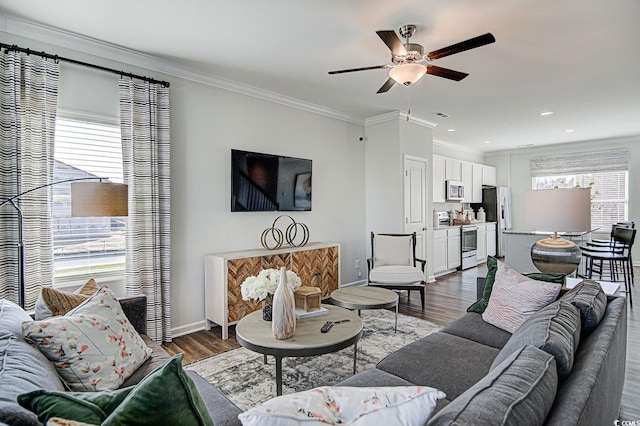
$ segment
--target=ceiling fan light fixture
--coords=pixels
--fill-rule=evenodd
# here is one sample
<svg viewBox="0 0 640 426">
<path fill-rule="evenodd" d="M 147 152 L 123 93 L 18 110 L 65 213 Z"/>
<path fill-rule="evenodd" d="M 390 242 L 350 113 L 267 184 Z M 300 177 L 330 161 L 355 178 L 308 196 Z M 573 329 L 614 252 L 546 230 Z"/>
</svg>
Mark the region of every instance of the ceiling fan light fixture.
<svg viewBox="0 0 640 426">
<path fill-rule="evenodd" d="M 426 66 L 416 63 L 407 63 L 396 66 L 389 71 L 389 77 L 398 83 L 403 85 L 408 86 L 417 82 L 420 78 L 426 74 Z"/>
</svg>

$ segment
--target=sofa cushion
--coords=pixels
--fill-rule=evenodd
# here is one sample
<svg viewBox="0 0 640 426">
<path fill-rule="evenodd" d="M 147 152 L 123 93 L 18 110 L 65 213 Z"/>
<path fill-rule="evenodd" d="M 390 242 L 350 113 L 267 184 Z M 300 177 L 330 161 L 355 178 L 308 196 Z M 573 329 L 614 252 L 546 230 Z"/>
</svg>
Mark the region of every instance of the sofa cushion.
<svg viewBox="0 0 640 426">
<path fill-rule="evenodd" d="M 105 426 L 126 424 L 135 425 L 181 424 L 198 425 L 214 425 L 193 383 L 183 370 L 181 366 L 183 355 L 179 353 L 135 386 L 114 391 L 90 392 L 63 392 L 35 391 L 20 396 L 18 400 L 21 405 L 32 410 L 38 414 L 38 418 L 44 423 L 51 417 L 56 417 Z"/>
<path fill-rule="evenodd" d="M 481 314 L 486 310 L 490 297 L 495 279 L 495 275 L 498 267 L 496 257 L 488 256 L 486 264 L 488 269 L 484 282 L 483 292 L 482 297 L 467 308 L 467 312 L 473 312 Z M 528 278 L 540 281 L 551 282 L 562 284 L 564 283 L 565 274 L 559 274 L 527 273 L 529 274 L 523 274 Z"/>
<path fill-rule="evenodd" d="M 579 310 L 570 303 L 557 301 L 541 310 L 529 318 L 513 335 L 495 359 L 491 367 L 493 369 L 513 353 L 526 345 L 532 345 L 549 353 L 554 356 L 558 370 L 558 376 L 562 381 L 570 372 L 573 365 L 575 352 L 579 344 L 581 326 Z"/>
<path fill-rule="evenodd" d="M 471 340 L 494 348 L 501 349 L 510 338 L 512 334 L 484 321 L 479 313 L 467 312 L 444 328 L 441 331 Z"/>
<path fill-rule="evenodd" d="M 492 362 L 500 350 L 467 339 L 446 333 L 437 332 L 429 335 L 405 346 L 387 356 L 377 364 L 377 368 L 399 377 L 415 385 L 431 386 L 444 391 L 450 401 L 454 399 L 487 374 Z M 452 356 L 452 354 L 464 354 L 464 356 Z"/>
<path fill-rule="evenodd" d="M 369 281 L 377 283 L 396 284 L 394 283 L 408 284 L 425 281 L 424 272 L 419 268 L 406 265 L 386 265 L 384 266 L 379 266 L 372 269 L 369 273 Z"/>
<path fill-rule="evenodd" d="M 48 287 L 43 287 L 35 305 L 34 319 L 38 320 L 48 318 L 52 316 L 63 315 L 83 302 L 96 292 L 99 287 L 92 277 L 81 287 L 72 293 Z"/>
<path fill-rule="evenodd" d="M 80 305 L 63 316 L 59 316 L 39 321 L 28 321 L 22 324 L 24 338 L 31 342 L 53 362 L 56 369 L 71 390 L 82 391 L 113 390 L 118 388 L 149 356 L 151 352 L 140 336 L 129 323 L 113 293 L 107 286 L 103 286 L 100 290 Z"/>
<path fill-rule="evenodd" d="M 0 424 L 38 424 L 37 418 L 33 414 L 18 405 L 16 399 L 17 395 L 38 389 L 64 391 L 64 386 L 52 365 L 45 356 L 34 347 L 25 341 L 21 332 L 21 325 L 23 321 L 30 321 L 31 317 L 19 306 L 5 299 L 0 299 Z"/>
<path fill-rule="evenodd" d="M 444 393 L 434 388 L 420 386 L 398 387 L 341 387 L 325 386 L 305 391 L 276 397 L 239 415 L 244 426 L 283 425 L 292 425 L 305 423 L 362 425 L 381 424 L 408 425 L 424 425 L 431 415 L 438 399 L 444 398 Z"/>
<path fill-rule="evenodd" d="M 584 280 L 577 285 L 562 296 L 560 300 L 566 301 L 574 305 L 580 310 L 581 324 L 581 335 L 583 339 L 592 332 L 603 318 L 607 305 L 607 297 L 599 283 L 592 280 Z"/>
<path fill-rule="evenodd" d="M 561 289 L 561 284 L 539 281 L 530 279 L 510 268 L 504 262 L 499 262 L 492 291 L 487 308 L 481 316 L 485 321 L 511 333 L 515 332 L 525 320 L 543 307 L 548 305 L 556 299 Z"/>
<path fill-rule="evenodd" d="M 543 423 L 554 402 L 558 381 L 554 357 L 535 347 L 525 346 L 513 353 L 495 368 L 485 377 L 445 407 L 428 422 L 428 426 L 457 425 L 539 425 Z"/>
<path fill-rule="evenodd" d="M 137 384 L 145 377 L 168 361 L 171 357 L 161 346 L 145 335 L 140 335 L 146 345 L 151 351 L 150 357 L 127 378 L 121 386 L 122 387 L 129 387 Z"/>
</svg>

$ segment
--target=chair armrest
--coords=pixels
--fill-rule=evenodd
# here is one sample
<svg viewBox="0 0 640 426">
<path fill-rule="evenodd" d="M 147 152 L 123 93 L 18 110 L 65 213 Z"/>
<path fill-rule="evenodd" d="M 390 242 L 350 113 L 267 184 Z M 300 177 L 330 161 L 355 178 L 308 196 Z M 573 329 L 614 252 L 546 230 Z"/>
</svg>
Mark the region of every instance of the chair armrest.
<svg viewBox="0 0 640 426">
<path fill-rule="evenodd" d="M 145 295 L 138 295 L 136 296 L 126 296 L 118 298 L 121 306 L 126 317 L 139 334 L 146 334 L 147 308 L 147 300 Z"/>
<path fill-rule="evenodd" d="M 373 258 L 367 258 L 367 264 L 368 272 L 370 272 L 373 267 Z"/>
<path fill-rule="evenodd" d="M 424 273 L 426 265 L 426 260 L 417 258 L 415 258 L 414 261 L 414 267 L 416 262 L 419 262 L 421 265 L 422 272 Z"/>
</svg>

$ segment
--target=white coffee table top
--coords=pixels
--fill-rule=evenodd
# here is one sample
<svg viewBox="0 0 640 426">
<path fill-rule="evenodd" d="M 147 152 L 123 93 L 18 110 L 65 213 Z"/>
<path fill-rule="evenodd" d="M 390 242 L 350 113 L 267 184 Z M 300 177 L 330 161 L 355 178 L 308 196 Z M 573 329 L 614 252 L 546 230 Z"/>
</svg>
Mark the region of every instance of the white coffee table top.
<svg viewBox="0 0 640 426">
<path fill-rule="evenodd" d="M 337 351 L 353 344 L 360 338 L 362 330 L 362 322 L 358 315 L 349 310 L 330 305 L 321 305 L 329 310 L 329 314 L 315 317 L 298 319 L 296 323 L 296 331 L 290 339 L 278 340 L 274 338 L 272 330 L 272 323 L 262 319 L 262 310 L 256 311 L 242 318 L 236 325 L 236 338 L 241 345 L 253 351 L 260 353 L 285 357 L 293 357 L 318 355 Z M 349 322 L 336 324 L 326 333 L 321 333 L 320 329 L 325 322 L 342 320 L 349 318 Z"/>
</svg>

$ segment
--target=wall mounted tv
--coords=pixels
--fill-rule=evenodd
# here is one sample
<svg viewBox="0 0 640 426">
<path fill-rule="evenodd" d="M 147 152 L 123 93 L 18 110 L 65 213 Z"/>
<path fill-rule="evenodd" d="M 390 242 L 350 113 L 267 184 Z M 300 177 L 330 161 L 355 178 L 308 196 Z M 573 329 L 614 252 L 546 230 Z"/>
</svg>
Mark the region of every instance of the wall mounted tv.
<svg viewBox="0 0 640 426">
<path fill-rule="evenodd" d="M 231 211 L 311 211 L 312 160 L 237 150 L 231 149 Z"/>
</svg>

